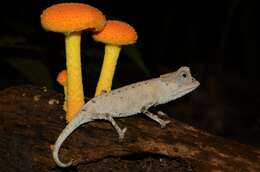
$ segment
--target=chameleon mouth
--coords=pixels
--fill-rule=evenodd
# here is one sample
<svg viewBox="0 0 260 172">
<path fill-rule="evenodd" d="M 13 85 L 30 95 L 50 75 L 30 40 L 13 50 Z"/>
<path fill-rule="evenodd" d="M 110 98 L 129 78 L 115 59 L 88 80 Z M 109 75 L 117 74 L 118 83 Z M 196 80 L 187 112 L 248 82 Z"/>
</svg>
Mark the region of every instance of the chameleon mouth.
<svg viewBox="0 0 260 172">
<path fill-rule="evenodd" d="M 175 99 L 176 99 L 185 95 L 191 92 L 197 88 L 200 84 L 197 80 L 193 79 L 192 80 L 192 84 L 190 84 L 190 85 L 183 88 L 176 92 L 171 96 L 176 97 Z"/>
<path fill-rule="evenodd" d="M 192 82 L 191 86 L 186 87 L 184 90 L 185 91 L 190 92 L 196 89 L 200 84 L 198 81 L 193 78 L 192 77 Z"/>
</svg>

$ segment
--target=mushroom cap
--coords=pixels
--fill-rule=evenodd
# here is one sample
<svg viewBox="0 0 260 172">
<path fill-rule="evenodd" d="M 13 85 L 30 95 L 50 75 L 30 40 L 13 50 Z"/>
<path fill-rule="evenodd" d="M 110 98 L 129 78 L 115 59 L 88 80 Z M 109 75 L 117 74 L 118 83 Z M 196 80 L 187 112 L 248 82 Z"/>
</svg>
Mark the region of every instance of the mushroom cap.
<svg viewBox="0 0 260 172">
<path fill-rule="evenodd" d="M 104 26 L 106 22 L 105 16 L 103 15 L 101 11 L 96 8 L 86 4 L 80 3 L 60 3 L 51 6 L 44 10 L 41 15 L 41 23 L 44 29 L 51 31 L 57 32 L 68 33 L 76 31 L 79 31 L 87 29 L 92 29 L 95 31 L 100 31 Z"/>
<path fill-rule="evenodd" d="M 93 34 L 93 36 L 94 40 L 105 43 L 106 44 L 125 45 L 132 44 L 136 42 L 137 38 L 137 34 L 134 28 L 128 24 L 124 22 L 115 20 L 108 20 L 106 24 L 102 31 Z"/>
<path fill-rule="evenodd" d="M 57 78 L 57 82 L 62 85 L 64 85 L 62 86 L 66 85 L 67 79 L 67 70 L 63 70 L 58 74 Z"/>
</svg>

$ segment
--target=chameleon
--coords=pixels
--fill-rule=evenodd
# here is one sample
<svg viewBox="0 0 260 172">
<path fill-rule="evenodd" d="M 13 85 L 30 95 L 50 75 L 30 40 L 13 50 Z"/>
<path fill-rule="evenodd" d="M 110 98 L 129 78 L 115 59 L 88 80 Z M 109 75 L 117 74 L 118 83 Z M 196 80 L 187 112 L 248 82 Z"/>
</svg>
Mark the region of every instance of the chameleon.
<svg viewBox="0 0 260 172">
<path fill-rule="evenodd" d="M 114 118 L 131 116 L 137 114 L 142 113 L 156 122 L 159 123 L 162 128 L 166 126 L 170 121 L 161 119 L 156 115 L 148 111 L 150 107 L 158 105 L 163 104 L 181 97 L 197 88 L 200 84 L 197 80 L 192 77 L 190 71 L 189 67 L 180 67 L 177 71 L 161 75 L 157 78 L 150 79 L 125 86 L 113 90 L 109 92 L 105 92 L 100 95 L 89 100 L 81 109 L 76 115 L 72 121 L 67 124 L 67 125 L 58 137 L 54 145 L 52 154 L 54 160 L 58 166 L 63 167 L 67 167 L 71 165 L 73 161 L 72 160 L 66 163 L 61 162 L 58 156 L 59 150 L 62 144 L 71 133 L 77 128 L 83 124 L 96 120 L 105 120 L 110 122 L 117 132 L 119 137 L 119 140 L 122 141 L 127 128 L 121 129 L 116 122 Z"/>
</svg>

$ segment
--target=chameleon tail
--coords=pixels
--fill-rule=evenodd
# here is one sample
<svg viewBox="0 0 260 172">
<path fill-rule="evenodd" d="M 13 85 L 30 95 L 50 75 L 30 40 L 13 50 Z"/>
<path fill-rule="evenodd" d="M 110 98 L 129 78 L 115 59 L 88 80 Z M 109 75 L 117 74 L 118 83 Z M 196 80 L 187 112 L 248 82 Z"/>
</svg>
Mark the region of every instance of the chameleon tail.
<svg viewBox="0 0 260 172">
<path fill-rule="evenodd" d="M 66 163 L 61 162 L 58 156 L 59 150 L 62 144 L 71 133 L 78 127 L 84 123 L 85 123 L 89 122 L 93 120 L 90 115 L 85 113 L 80 113 L 77 115 L 75 117 L 64 129 L 59 136 L 55 143 L 52 155 L 53 155 L 53 158 L 57 165 L 61 167 L 67 167 L 71 165 L 72 164 L 72 160 Z"/>
</svg>

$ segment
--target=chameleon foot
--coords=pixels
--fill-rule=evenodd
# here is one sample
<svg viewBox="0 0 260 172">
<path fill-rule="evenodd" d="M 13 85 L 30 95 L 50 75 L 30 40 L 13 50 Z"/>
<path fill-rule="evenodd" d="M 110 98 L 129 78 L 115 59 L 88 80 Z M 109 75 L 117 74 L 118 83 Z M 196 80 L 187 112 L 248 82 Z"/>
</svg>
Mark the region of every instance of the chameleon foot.
<svg viewBox="0 0 260 172">
<path fill-rule="evenodd" d="M 172 121 L 166 120 L 162 120 L 159 122 L 161 126 L 161 128 L 165 128 L 167 124 L 171 122 Z"/>
<path fill-rule="evenodd" d="M 113 118 L 109 116 L 107 119 L 109 121 L 110 121 L 113 126 L 116 130 L 119 136 L 119 140 L 122 141 L 124 137 L 125 131 L 126 133 L 127 128 L 125 128 L 121 129 L 117 124 Z"/>
<path fill-rule="evenodd" d="M 124 130 L 121 130 L 118 132 L 119 136 L 119 141 L 121 142 L 124 138 L 125 133 L 127 130 L 126 126 L 125 128 L 122 129 Z"/>
<path fill-rule="evenodd" d="M 167 124 L 171 122 L 168 120 L 163 120 L 161 119 L 156 115 L 152 113 L 147 110 L 145 110 L 141 113 L 143 113 L 147 116 L 160 124 L 161 128 L 167 127 L 166 126 Z"/>
</svg>

